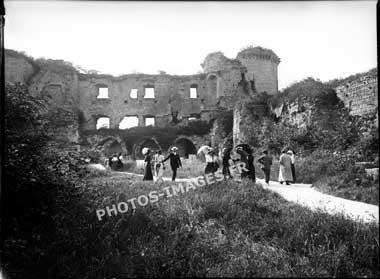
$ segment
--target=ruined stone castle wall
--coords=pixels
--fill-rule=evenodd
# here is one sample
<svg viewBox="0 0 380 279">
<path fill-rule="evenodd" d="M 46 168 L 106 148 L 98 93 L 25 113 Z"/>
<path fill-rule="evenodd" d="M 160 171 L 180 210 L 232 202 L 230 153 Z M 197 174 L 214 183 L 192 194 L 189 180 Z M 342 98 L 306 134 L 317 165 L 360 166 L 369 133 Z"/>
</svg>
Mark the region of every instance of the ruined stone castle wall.
<svg viewBox="0 0 380 279">
<path fill-rule="evenodd" d="M 278 93 L 278 70 L 277 70 L 280 60 L 274 52 L 270 50 L 259 47 L 253 48 L 248 48 L 239 52 L 236 58 L 247 68 L 247 80 L 254 80 L 255 82 L 257 92 L 266 92 L 273 95 Z"/>
<path fill-rule="evenodd" d="M 11 83 L 21 82 L 23 83 L 34 73 L 35 69 L 33 66 L 25 57 L 21 56 L 10 56 L 6 55 L 5 58 L 5 80 Z"/>
<path fill-rule="evenodd" d="M 246 77 L 250 80 L 255 79 L 256 90 L 259 92 L 266 92 L 273 95 L 278 93 L 278 81 L 277 66 L 276 64 L 266 60 L 256 59 L 245 59 L 241 62 L 246 66 L 248 72 Z"/>
<path fill-rule="evenodd" d="M 352 82 L 337 87 L 336 90 L 338 97 L 344 102 L 345 106 L 349 108 L 352 115 L 365 115 L 372 112 L 377 110 L 378 106 L 378 85 L 376 76 L 364 76 L 359 79 Z"/>
<path fill-rule="evenodd" d="M 25 83 L 33 74 L 36 70 L 35 67 L 29 60 L 26 56 L 21 54 L 14 51 L 7 51 L 4 56 L 5 62 L 5 79 L 7 82 L 14 83 L 18 82 Z"/>
<path fill-rule="evenodd" d="M 89 78 L 83 75 L 79 83 L 79 106 L 84 113 L 87 122 L 83 129 L 94 129 L 97 117 L 102 116 L 106 116 L 110 117 L 110 127 L 114 128 L 118 128 L 119 124 L 123 117 L 128 116 L 137 116 L 139 119 L 139 126 L 144 126 L 144 117 L 149 116 L 155 116 L 157 126 L 163 126 L 173 120 L 173 113 L 179 120 L 184 119 L 195 115 L 201 118 L 208 118 L 208 111 L 214 110 L 215 100 L 215 92 L 212 87 L 207 82 L 205 75 L 184 76 L 154 75 L 129 75 L 118 78 L 110 77 L 106 78 L 96 77 Z M 98 86 L 108 86 L 109 99 L 98 99 Z M 145 87 L 153 87 L 155 97 L 151 99 L 144 98 L 145 92 Z M 190 98 L 190 86 L 197 87 L 197 98 Z M 137 98 L 132 98 L 130 94 L 132 89 L 137 89 Z"/>
<path fill-rule="evenodd" d="M 257 47 L 249 50 L 260 54 L 254 59 L 240 55 L 235 59 L 226 58 L 220 51 L 207 56 L 202 65 L 205 73 L 196 75 L 180 76 L 161 74 L 157 75 L 135 74 L 114 77 L 110 75 L 88 74 L 81 73 L 69 63 L 64 61 L 40 59 L 36 60 L 25 55 L 11 50 L 5 50 L 5 69 L 7 82 L 21 82 L 27 85 L 30 93 L 37 96 L 45 96 L 50 98 L 50 102 L 53 106 L 71 109 L 78 114 L 80 130 L 95 130 L 98 118 L 107 116 L 110 120 L 110 128 L 118 128 L 122 119 L 127 116 L 138 116 L 138 126 L 145 126 L 145 117 L 154 117 L 156 126 L 164 126 L 170 123 L 187 123 L 194 118 L 208 121 L 214 118 L 218 108 L 232 110 L 236 101 L 239 97 L 239 90 L 243 80 L 245 96 L 264 91 L 270 94 L 277 93 L 277 67 L 279 60 L 272 51 L 268 57 L 262 53 L 262 48 Z M 146 88 L 154 88 L 154 98 L 144 98 Z M 108 88 L 108 98 L 99 98 L 100 88 Z M 197 98 L 190 98 L 190 88 L 196 88 Z M 131 96 L 131 89 L 137 89 L 137 99 Z M 234 134 L 244 132 L 238 127 L 234 127 Z"/>
</svg>

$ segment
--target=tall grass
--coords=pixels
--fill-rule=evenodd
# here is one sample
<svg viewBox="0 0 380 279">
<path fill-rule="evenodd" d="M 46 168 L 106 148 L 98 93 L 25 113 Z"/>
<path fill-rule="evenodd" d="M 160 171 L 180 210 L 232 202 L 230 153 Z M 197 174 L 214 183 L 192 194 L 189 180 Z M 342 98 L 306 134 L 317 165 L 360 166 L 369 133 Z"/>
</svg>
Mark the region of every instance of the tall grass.
<svg viewBox="0 0 380 279">
<path fill-rule="evenodd" d="M 342 216 L 332 216 L 324 212 L 313 212 L 305 208 L 287 202 L 278 195 L 248 181 L 241 183 L 231 182 L 221 182 L 167 199 L 163 198 L 158 202 L 144 207 L 138 207 L 136 211 L 109 217 L 99 222 L 95 216 L 95 210 L 154 190 L 158 190 L 172 184 L 166 183 L 159 185 L 148 182 L 138 182 L 124 173 L 115 173 L 112 178 L 93 177 L 83 197 L 88 201 L 90 215 L 81 230 L 75 229 L 80 234 L 72 237 L 83 241 L 73 258 L 62 259 L 61 265 L 55 267 L 63 274 L 77 278 L 161 277 L 185 277 L 195 276 L 230 277 L 234 276 L 251 277 L 303 277 L 308 276 L 326 277 L 365 276 L 370 277 L 379 276 L 379 229 L 377 224 L 363 224 L 346 219 Z M 80 216 L 85 212 L 75 212 Z"/>
</svg>

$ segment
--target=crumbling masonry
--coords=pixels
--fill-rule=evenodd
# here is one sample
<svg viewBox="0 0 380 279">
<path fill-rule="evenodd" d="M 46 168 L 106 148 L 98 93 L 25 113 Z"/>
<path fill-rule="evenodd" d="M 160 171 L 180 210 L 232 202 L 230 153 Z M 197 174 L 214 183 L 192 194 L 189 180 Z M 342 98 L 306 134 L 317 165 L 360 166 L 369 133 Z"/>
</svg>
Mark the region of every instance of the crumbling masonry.
<svg viewBox="0 0 380 279">
<path fill-rule="evenodd" d="M 193 75 L 179 76 L 162 73 L 158 75 L 132 74 L 115 77 L 110 75 L 83 73 L 67 62 L 60 60 L 36 60 L 13 50 L 5 50 L 5 80 L 10 83 L 20 82 L 26 84 L 30 93 L 36 96 L 50 96 L 52 105 L 75 111 L 80 117 L 78 123 L 61 131 L 72 143 L 78 143 L 79 131 L 96 131 L 100 128 L 124 129 L 134 126 L 165 126 L 171 123 L 187 124 L 194 119 L 209 121 L 215 117 L 218 110 L 233 110 L 233 137 L 234 145 L 245 140 L 246 124 L 242 120 L 245 112 L 240 103 L 257 93 L 264 92 L 273 95 L 278 93 L 278 66 L 281 60 L 272 50 L 259 47 L 248 47 L 238 53 L 235 59 L 228 58 L 221 52 L 209 53 L 202 63 L 203 73 Z M 365 76 L 359 79 L 336 88 L 337 94 L 354 115 L 362 115 L 378 109 L 377 76 Z M 194 136 L 180 136 L 171 143 L 180 146 L 180 154 L 187 156 L 195 153 L 196 148 L 212 140 L 212 134 L 204 137 Z M 102 144 L 111 152 L 119 151 L 127 154 L 126 143 L 119 137 L 111 137 L 97 132 L 93 137 L 86 140 L 92 145 Z M 301 112 L 299 107 L 293 104 L 281 104 L 279 108 L 272 108 L 275 115 L 282 116 L 283 106 L 289 106 L 287 116 L 294 125 L 302 126 L 311 111 L 305 107 Z M 144 144 L 159 149 L 162 145 L 153 134 L 151 138 L 144 138 L 127 152 L 136 155 Z"/>
<path fill-rule="evenodd" d="M 277 68 L 280 61 L 279 57 L 271 50 L 258 47 L 249 47 L 239 52 L 235 59 L 226 58 L 221 52 L 215 52 L 208 55 L 202 64 L 203 73 L 194 75 L 180 76 L 164 74 L 155 75 L 139 74 L 132 74 L 115 77 L 110 75 L 90 74 L 81 73 L 65 61 L 47 60 L 42 64 L 22 54 L 8 49 L 5 54 L 5 67 L 6 81 L 11 83 L 21 82 L 27 85 L 30 93 L 34 95 L 50 95 L 53 105 L 70 108 L 80 113 L 81 118 L 79 130 L 93 130 L 100 128 L 98 120 L 102 119 L 105 128 L 126 128 L 121 125 L 128 118 L 130 125 L 143 126 L 149 125 L 162 126 L 180 121 L 185 124 L 194 119 L 209 121 L 214 117 L 217 108 L 233 110 L 238 94 L 252 94 L 256 92 L 265 92 L 275 95 L 278 91 L 278 75 Z M 234 136 L 234 141 L 239 142 L 240 128 L 239 115 L 235 107 Z M 70 136 L 75 142 L 75 136 Z"/>
</svg>

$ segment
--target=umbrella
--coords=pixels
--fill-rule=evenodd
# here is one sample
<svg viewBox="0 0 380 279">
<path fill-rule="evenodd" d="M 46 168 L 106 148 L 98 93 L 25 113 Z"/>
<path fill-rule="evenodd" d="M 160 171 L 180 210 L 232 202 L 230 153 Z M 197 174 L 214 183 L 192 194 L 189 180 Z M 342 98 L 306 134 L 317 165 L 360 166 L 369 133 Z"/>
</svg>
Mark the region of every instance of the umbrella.
<svg viewBox="0 0 380 279">
<path fill-rule="evenodd" d="M 239 144 L 234 148 L 236 149 L 240 148 L 239 147 L 243 149 L 244 151 L 248 153 L 252 153 L 252 151 L 251 147 L 247 144 L 243 143 L 244 144 Z"/>
<path fill-rule="evenodd" d="M 145 155 L 146 155 L 147 151 L 148 153 L 149 148 L 145 147 L 142 149 L 142 154 Z"/>
<path fill-rule="evenodd" d="M 211 147 L 207 145 L 204 145 L 200 147 L 197 152 L 197 155 L 201 155 L 199 154 L 204 153 L 207 151 L 211 149 Z"/>
</svg>

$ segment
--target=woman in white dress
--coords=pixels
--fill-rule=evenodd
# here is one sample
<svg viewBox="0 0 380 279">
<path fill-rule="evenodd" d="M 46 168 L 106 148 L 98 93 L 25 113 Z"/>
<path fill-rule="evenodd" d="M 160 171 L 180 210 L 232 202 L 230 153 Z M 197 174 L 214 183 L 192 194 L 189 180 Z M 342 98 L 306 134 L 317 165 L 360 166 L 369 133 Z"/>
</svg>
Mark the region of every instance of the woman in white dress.
<svg viewBox="0 0 380 279">
<path fill-rule="evenodd" d="M 217 157 L 213 148 L 211 148 L 207 151 L 209 152 L 205 154 L 206 164 L 205 170 L 205 174 L 210 173 L 215 173 L 218 169 L 219 166 L 218 161 L 218 157 Z"/>
<path fill-rule="evenodd" d="M 154 182 L 162 181 L 163 183 L 163 178 L 162 178 L 164 171 L 165 167 L 164 166 L 164 162 L 163 164 L 164 157 L 161 150 L 160 149 L 154 157 L 154 165 L 155 175 L 156 181 Z"/>
<path fill-rule="evenodd" d="M 291 169 L 291 158 L 286 152 L 286 150 L 283 150 L 279 161 L 280 165 L 279 174 L 279 179 L 280 184 L 283 184 L 283 182 L 286 182 L 286 185 L 290 185 L 290 182 L 294 180 L 293 179 Z"/>
</svg>

